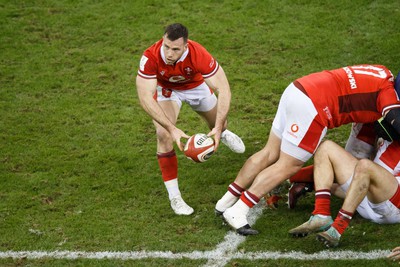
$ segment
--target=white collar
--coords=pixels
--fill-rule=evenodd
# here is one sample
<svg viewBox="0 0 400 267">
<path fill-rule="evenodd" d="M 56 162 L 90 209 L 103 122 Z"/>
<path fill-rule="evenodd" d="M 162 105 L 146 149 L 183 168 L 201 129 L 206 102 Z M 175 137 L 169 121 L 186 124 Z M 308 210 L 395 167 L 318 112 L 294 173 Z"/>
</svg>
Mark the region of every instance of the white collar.
<svg viewBox="0 0 400 267">
<path fill-rule="evenodd" d="M 175 64 L 179 62 L 183 62 L 187 56 L 189 52 L 189 45 L 186 50 L 178 60 L 177 60 Z M 161 47 L 160 51 L 161 55 L 162 58 L 165 64 L 167 64 L 165 58 L 165 56 L 163 48 Z"/>
</svg>

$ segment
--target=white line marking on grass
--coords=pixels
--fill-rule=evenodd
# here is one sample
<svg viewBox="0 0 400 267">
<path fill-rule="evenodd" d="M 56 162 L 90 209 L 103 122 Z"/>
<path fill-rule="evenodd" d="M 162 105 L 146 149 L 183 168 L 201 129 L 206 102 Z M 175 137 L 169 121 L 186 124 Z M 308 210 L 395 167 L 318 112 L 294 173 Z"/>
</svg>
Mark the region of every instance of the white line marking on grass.
<svg viewBox="0 0 400 267">
<path fill-rule="evenodd" d="M 178 253 L 174 253 L 170 251 L 130 251 L 114 252 L 110 251 L 96 252 L 74 251 L 10 251 L 0 252 L 0 259 L 10 258 L 17 259 L 42 259 L 46 258 L 59 259 L 94 259 L 99 260 L 104 259 L 127 260 L 153 259 L 158 258 L 175 260 L 175 259 L 208 260 L 204 267 L 214 267 L 225 266 L 231 259 L 260 260 L 266 260 L 270 259 L 274 260 L 281 259 L 304 260 L 324 260 L 328 259 L 335 260 L 373 260 L 385 258 L 391 252 L 388 250 L 375 250 L 367 252 L 362 252 L 338 250 L 323 251 L 311 254 L 296 251 L 284 252 L 263 251 L 259 252 L 248 252 L 244 253 L 237 251 L 238 247 L 246 238 L 237 234 L 233 231 L 229 231 L 222 242 L 213 250 L 209 251 L 198 251 Z M 252 226 L 262 213 L 262 203 L 252 209 L 249 215 L 249 222 Z"/>
<path fill-rule="evenodd" d="M 213 255 L 203 267 L 214 267 L 225 266 L 229 262 L 236 251 L 238 246 L 245 241 L 245 237 L 238 234 L 231 230 L 225 237 L 223 242 L 217 245 L 216 249 L 210 252 Z M 250 210 L 248 218 L 249 225 L 253 225 L 256 221 L 262 214 L 262 207 L 263 203 L 261 202 Z"/>
<path fill-rule="evenodd" d="M 110 251 L 96 252 L 74 251 L 7 251 L 3 252 L 0 252 L 0 258 L 3 259 L 8 258 L 19 259 L 23 258 L 30 259 L 42 259 L 46 258 L 59 259 L 104 259 L 127 260 L 133 260 L 161 258 L 166 259 L 188 259 L 197 260 L 206 259 L 210 260 L 216 257 L 221 257 L 221 254 L 218 254 L 214 251 L 196 251 L 184 253 L 175 253 L 168 251 L 136 251 L 114 252 Z M 308 260 L 324 260 L 328 259 L 333 260 L 358 260 L 362 259 L 367 260 L 373 260 L 385 258 L 388 253 L 389 255 L 390 250 L 375 250 L 367 252 L 346 251 L 340 250 L 342 251 L 326 251 L 310 254 L 295 251 L 289 252 L 253 252 L 241 253 L 239 252 L 233 253 L 226 257 L 227 259 L 264 260 L 270 259 L 274 260 L 279 259 Z"/>
</svg>

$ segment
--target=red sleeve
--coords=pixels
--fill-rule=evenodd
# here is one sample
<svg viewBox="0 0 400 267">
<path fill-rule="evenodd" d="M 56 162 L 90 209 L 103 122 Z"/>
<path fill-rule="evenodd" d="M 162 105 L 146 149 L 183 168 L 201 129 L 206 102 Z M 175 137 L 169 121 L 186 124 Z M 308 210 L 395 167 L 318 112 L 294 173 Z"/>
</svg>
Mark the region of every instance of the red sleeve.
<svg viewBox="0 0 400 267">
<path fill-rule="evenodd" d="M 214 75 L 217 71 L 219 67 L 218 63 L 206 49 L 198 43 L 190 40 L 190 45 L 192 46 L 188 49 L 193 49 L 191 50 L 192 56 L 192 62 L 195 62 L 197 71 L 202 74 L 204 78 L 208 78 Z"/>
<path fill-rule="evenodd" d="M 151 79 L 156 79 L 157 77 L 158 69 L 157 54 L 159 50 L 162 43 L 162 39 L 156 43 L 144 51 L 144 52 L 140 60 L 139 70 L 138 71 L 138 75 L 142 77 L 142 78 Z"/>
<path fill-rule="evenodd" d="M 394 88 L 393 84 L 389 84 L 386 88 L 382 89 L 378 97 L 377 103 L 377 107 L 379 111 L 383 114 L 387 111 L 388 111 L 394 108 L 400 108 L 400 100 Z"/>
</svg>

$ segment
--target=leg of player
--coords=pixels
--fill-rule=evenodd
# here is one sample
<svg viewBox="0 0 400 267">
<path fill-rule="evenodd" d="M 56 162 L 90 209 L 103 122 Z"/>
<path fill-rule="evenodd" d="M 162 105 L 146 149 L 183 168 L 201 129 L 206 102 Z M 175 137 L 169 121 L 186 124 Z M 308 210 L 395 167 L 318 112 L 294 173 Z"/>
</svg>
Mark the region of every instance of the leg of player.
<svg viewBox="0 0 400 267">
<path fill-rule="evenodd" d="M 221 142 L 227 146 L 232 151 L 236 153 L 244 153 L 245 151 L 245 146 L 241 138 L 234 133 L 226 129 L 227 125 L 226 121 L 225 123 L 224 128 L 225 129 L 221 134 Z M 215 105 L 212 109 L 206 112 L 197 111 L 198 114 L 207 122 L 208 126 L 210 129 L 214 128 L 216 119 L 217 109 L 217 105 Z"/>
<path fill-rule="evenodd" d="M 227 192 L 223 196 L 217 203 L 215 207 L 215 211 L 217 215 L 221 215 L 225 210 L 234 205 L 241 195 L 253 182 L 258 173 L 269 166 L 277 160 L 279 156 L 280 139 L 275 136 L 274 137 L 270 137 L 265 147 L 261 150 L 252 155 L 245 163 L 239 172 L 234 182 L 229 185 Z"/>
<path fill-rule="evenodd" d="M 398 181 L 392 174 L 382 167 L 368 159 L 360 159 L 357 163 L 354 169 L 353 179 L 347 193 L 344 203 L 331 227 L 328 230 L 317 235 L 317 239 L 323 243 L 326 247 L 335 247 L 339 245 L 340 238 L 348 226 L 355 211 L 366 195 L 369 201 L 374 205 L 377 206 L 381 203 L 385 206 L 385 201 L 389 200 L 397 205 L 400 205 L 400 187 Z"/>
<path fill-rule="evenodd" d="M 304 162 L 297 159 L 283 152 L 280 151 L 279 158 L 276 162 L 259 172 L 255 178 L 250 188 L 242 194 L 239 200 L 231 207 L 227 209 L 223 214 L 223 216 L 227 222 L 232 228 L 236 229 L 238 233 L 243 235 L 252 234 L 257 234 L 256 230 L 251 229 L 247 221 L 247 215 L 250 209 L 260 201 L 260 198 L 301 169 L 304 163 Z M 273 143 L 272 147 L 276 149 L 276 145 L 280 144 L 280 140 L 272 131 L 267 145 L 271 142 Z M 277 153 L 276 150 L 271 150 L 272 155 L 273 154 Z M 278 145 L 278 154 L 280 150 Z"/>
<path fill-rule="evenodd" d="M 303 168 L 289 179 L 291 185 L 288 192 L 287 197 L 288 195 L 288 200 L 287 204 L 289 209 L 294 209 L 297 203 L 298 199 L 304 195 L 308 192 L 312 192 L 314 188 L 314 184 L 313 171 L 314 166 L 310 164 L 310 166 L 303 167 Z"/>
<path fill-rule="evenodd" d="M 351 176 L 353 170 L 357 163 L 357 159 L 347 152 L 342 147 L 331 141 L 325 141 L 320 145 L 315 154 L 314 159 L 314 168 L 315 198 L 315 207 L 309 220 L 296 228 L 289 230 L 289 234 L 295 237 L 304 237 L 311 233 L 319 232 L 328 229 L 333 222 L 330 209 L 331 188 L 335 179 L 340 184 L 345 183 Z"/>
<path fill-rule="evenodd" d="M 169 133 L 160 125 L 157 122 L 153 121 L 156 128 L 157 140 L 157 157 L 163 180 L 169 196 L 171 206 L 175 213 L 179 215 L 189 215 L 194 212 L 193 208 L 187 205 L 181 196 L 178 183 L 178 164 L 177 159 L 173 145 L 173 141 Z M 162 108 L 169 119 L 175 124 L 178 118 L 180 107 L 173 101 L 162 101 L 158 103 Z"/>
</svg>

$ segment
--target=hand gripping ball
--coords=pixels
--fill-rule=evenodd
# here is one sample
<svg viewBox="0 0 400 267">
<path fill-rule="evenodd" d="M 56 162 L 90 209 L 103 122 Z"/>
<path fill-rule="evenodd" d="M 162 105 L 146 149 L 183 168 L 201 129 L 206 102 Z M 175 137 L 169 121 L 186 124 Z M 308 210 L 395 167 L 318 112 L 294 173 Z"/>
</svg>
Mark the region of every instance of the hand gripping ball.
<svg viewBox="0 0 400 267">
<path fill-rule="evenodd" d="M 214 140 L 210 137 L 209 137 L 205 134 L 198 133 L 190 137 L 185 145 L 184 149 L 184 153 L 187 158 L 195 162 L 204 162 L 209 159 L 214 152 Z"/>
</svg>

